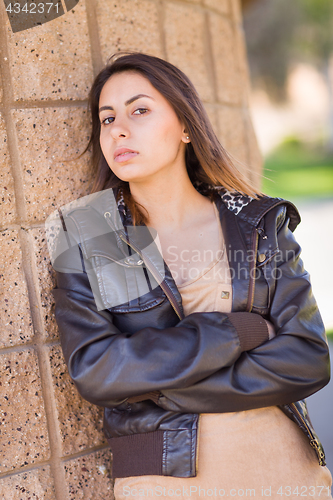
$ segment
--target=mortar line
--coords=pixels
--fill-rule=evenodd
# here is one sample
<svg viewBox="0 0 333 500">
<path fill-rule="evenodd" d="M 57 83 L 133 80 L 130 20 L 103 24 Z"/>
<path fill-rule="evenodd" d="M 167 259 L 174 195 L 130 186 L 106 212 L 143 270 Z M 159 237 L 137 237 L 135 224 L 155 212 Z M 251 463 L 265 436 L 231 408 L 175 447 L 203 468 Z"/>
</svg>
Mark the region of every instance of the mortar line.
<svg viewBox="0 0 333 500">
<path fill-rule="evenodd" d="M 0 473 L 0 480 L 5 478 L 9 478 L 13 476 L 25 473 L 34 471 L 50 465 L 48 461 L 40 461 L 38 463 L 22 467 L 18 469 L 11 469 L 7 471 Z M 88 456 L 99 451 L 107 450 L 110 447 L 106 444 L 107 445 L 98 445 L 94 447 L 88 448 L 80 452 L 66 456 L 67 457 L 62 457 L 61 461 L 62 465 L 71 460 L 74 460 L 83 456 Z"/>
<path fill-rule="evenodd" d="M 31 314 L 35 335 L 34 334 L 35 344 L 34 348 L 37 354 L 40 373 L 41 386 L 46 418 L 51 456 L 49 460 L 50 467 L 53 474 L 54 484 L 56 496 L 56 500 L 67 500 L 68 496 L 66 490 L 65 473 L 61 463 L 62 448 L 60 427 L 58 422 L 50 363 L 48 356 L 48 346 L 44 344 L 44 326 L 41 313 L 42 307 L 39 292 L 38 274 L 34 257 L 34 249 L 31 237 L 26 230 L 20 229 L 19 235 L 22 251 L 22 261 L 23 271 L 26 278 Z"/>
<path fill-rule="evenodd" d="M 21 229 L 18 233 L 22 252 L 22 265 L 27 284 L 28 296 L 36 342 L 34 349 L 37 353 L 39 365 L 43 399 L 45 409 L 48 431 L 51 457 L 49 462 L 55 486 L 56 500 L 67 500 L 68 496 L 65 487 L 65 474 L 59 458 L 60 440 L 60 433 L 53 430 L 58 424 L 55 414 L 55 406 L 52 400 L 53 395 L 50 368 L 46 359 L 45 349 L 41 344 L 41 333 L 43 329 L 42 319 L 40 315 L 40 300 L 38 296 L 37 280 L 33 277 L 33 253 L 27 232 Z M 10 65 L 10 56 L 6 30 L 1 29 L 0 34 L 0 43 L 3 57 L 1 61 L 2 77 L 4 86 L 3 93 L 3 112 L 7 135 L 8 149 L 11 162 L 11 170 L 13 178 L 17 217 L 21 220 L 26 220 L 26 209 L 17 136 L 15 124 L 9 103 L 13 102 L 13 92 Z M 4 2 L 0 4 L 0 22 L 2 26 L 6 26 L 5 19 Z"/>
<path fill-rule="evenodd" d="M 45 225 L 45 221 L 36 221 L 31 223 L 23 224 L 25 223 L 18 224 L 12 223 L 14 224 L 8 224 L 4 226 L 0 226 L 0 232 L 2 232 L 10 230 L 17 230 L 24 229 L 22 230 L 37 229 L 44 229 Z"/>
<path fill-rule="evenodd" d="M 99 29 L 96 8 L 97 1 L 93 0 L 85 0 L 86 9 L 88 30 L 90 43 L 91 56 L 94 76 L 96 76 L 103 67 L 104 65 L 101 48 L 99 33 Z"/>
<path fill-rule="evenodd" d="M 164 0 L 159 0 L 158 3 L 157 9 L 158 21 L 158 26 L 160 38 L 160 42 L 162 51 L 163 58 L 167 60 L 167 51 L 166 40 L 165 27 L 164 29 L 165 23 L 165 5 Z"/>
<path fill-rule="evenodd" d="M 88 102 L 87 99 L 77 100 L 70 99 L 56 100 L 47 99 L 43 100 L 28 101 L 30 100 L 22 101 L 16 101 L 14 100 L 8 104 L 8 107 L 15 110 L 24 109 L 56 108 L 69 107 L 79 107 L 86 106 Z"/>
<path fill-rule="evenodd" d="M 244 128 L 244 137 L 243 137 L 246 154 L 246 172 L 245 174 L 255 186 L 257 183 L 254 178 L 250 163 L 251 157 L 249 138 L 249 128 L 250 122 L 249 109 L 249 69 L 242 65 L 247 64 L 247 60 L 244 61 L 244 52 L 247 53 L 243 49 L 239 44 L 244 44 L 242 29 L 236 17 L 236 10 L 237 8 L 233 2 L 237 2 L 239 0 L 228 0 L 233 4 L 230 5 L 232 18 L 231 27 L 234 40 L 234 45 L 237 49 L 235 54 L 236 58 L 236 66 L 240 78 L 246 86 L 246 89 L 242 89 L 241 106 Z"/>
<path fill-rule="evenodd" d="M 205 11 L 204 20 L 204 37 L 203 42 L 204 46 L 205 58 L 206 69 L 208 74 L 208 78 L 211 83 L 211 87 L 213 92 L 213 97 L 215 106 L 214 108 L 215 122 L 217 125 L 217 134 L 219 138 L 221 135 L 218 112 L 218 108 L 216 105 L 218 102 L 218 88 L 214 57 L 212 43 L 212 36 L 210 26 L 210 13 L 207 11 Z"/>
<path fill-rule="evenodd" d="M 230 14 L 226 13 L 224 13 L 218 10 L 208 6 L 202 5 L 202 3 L 194 3 L 190 0 L 186 1 L 187 0 L 167 0 L 169 4 L 172 4 L 186 6 L 192 6 L 195 10 L 204 11 L 208 11 L 216 14 L 229 20 L 230 20 Z M 159 0 L 151 0 L 155 3 L 161 1 Z M 230 13 L 230 9 L 229 7 L 229 11 Z"/>
<path fill-rule="evenodd" d="M 6 29 L 0 29 L 0 44 L 2 56 L 0 63 L 1 63 L 1 67 L 3 88 L 3 102 L 2 111 L 6 129 L 7 140 L 7 144 L 10 160 L 11 168 L 11 172 L 13 179 L 14 187 L 15 203 L 17 218 L 25 220 L 26 216 L 25 203 L 23 187 L 23 181 L 21 173 L 20 162 L 15 124 L 11 112 L 11 107 L 7 104 L 13 100 L 13 95 L 10 68 L 10 57 Z M 5 18 L 4 3 L 1 1 L 0 10 L 0 20 L 1 26 L 6 26 Z"/>
<path fill-rule="evenodd" d="M 105 450 L 109 450 L 111 456 L 111 450 L 109 445 L 107 444 L 100 444 L 102 445 L 97 445 L 93 447 L 89 448 L 86 449 L 79 452 L 68 455 L 62 457 L 62 463 L 66 463 L 72 460 L 73 460 L 86 456 L 90 455 L 97 452 Z"/>
<path fill-rule="evenodd" d="M 23 344 L 17 344 L 14 346 L 5 346 L 1 348 L 0 349 L 0 356 L 2 355 L 6 355 L 7 353 L 11 354 L 12 353 L 25 351 L 32 350 L 36 350 L 38 346 L 37 342 L 29 341 Z M 51 339 L 53 340 L 45 341 L 44 345 L 48 347 L 51 347 L 60 346 L 60 340 L 55 339 Z"/>
</svg>

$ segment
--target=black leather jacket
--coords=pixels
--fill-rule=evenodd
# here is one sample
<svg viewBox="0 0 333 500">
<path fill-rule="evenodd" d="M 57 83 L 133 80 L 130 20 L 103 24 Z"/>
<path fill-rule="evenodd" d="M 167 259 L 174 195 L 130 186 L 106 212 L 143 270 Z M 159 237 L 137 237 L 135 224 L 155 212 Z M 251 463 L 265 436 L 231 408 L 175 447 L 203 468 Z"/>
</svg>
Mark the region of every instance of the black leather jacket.
<svg viewBox="0 0 333 500">
<path fill-rule="evenodd" d="M 109 210 L 110 192 L 100 192 L 98 205 L 89 202 L 65 212 L 62 222 L 64 229 L 75 233 L 74 238 L 80 249 L 80 264 L 70 250 L 58 258 L 62 261 L 56 265 L 58 284 L 54 292 L 56 307 L 55 311 L 63 350 L 70 375 L 81 395 L 90 402 L 104 407 L 104 429 L 113 452 L 113 477 L 155 474 L 188 477 L 195 476 L 198 423 L 200 413 L 231 412 L 277 405 L 303 430 L 317 455 L 320 464 L 325 465 L 324 452 L 308 417 L 304 398 L 321 389 L 329 380 L 329 355 L 323 324 L 311 291 L 310 281 L 299 257 L 300 249 L 292 234 L 300 219 L 295 206 L 281 199 L 265 197 L 255 200 L 230 195 L 222 191 L 215 191 L 215 202 L 218 208 L 230 266 L 233 294 L 232 313 L 194 313 L 184 318 L 180 294 L 168 268 L 163 281 L 144 295 L 125 303 L 103 309 L 97 307 L 86 271 L 92 262 L 119 262 L 119 252 L 129 252 L 130 258 L 116 269 L 126 272 L 126 267 L 143 265 L 154 277 L 154 263 L 137 246 L 134 235 L 131 241 L 125 231 L 112 227 Z M 84 222 L 87 214 L 96 219 L 96 224 L 110 224 L 114 232 L 110 236 L 90 239 Z M 112 279 L 107 270 L 97 266 L 95 276 L 101 296 Z M 269 341 L 262 317 L 273 323 L 277 336 Z M 120 203 L 119 209 L 124 227 L 131 225 L 131 216 Z"/>
</svg>

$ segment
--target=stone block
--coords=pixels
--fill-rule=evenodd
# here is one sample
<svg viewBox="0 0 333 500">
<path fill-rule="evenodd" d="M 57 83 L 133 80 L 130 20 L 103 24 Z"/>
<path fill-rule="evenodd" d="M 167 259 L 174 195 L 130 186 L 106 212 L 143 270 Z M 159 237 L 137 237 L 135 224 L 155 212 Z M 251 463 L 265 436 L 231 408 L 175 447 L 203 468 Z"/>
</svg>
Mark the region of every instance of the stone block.
<svg viewBox="0 0 333 500">
<path fill-rule="evenodd" d="M 15 198 L 14 187 L 14 183 L 10 168 L 10 160 L 7 145 L 7 135 L 3 118 L 0 112 L 0 221 L 1 227 L 4 228 L 9 224 L 15 220 L 16 216 Z"/>
<path fill-rule="evenodd" d="M 229 20 L 212 12 L 210 15 L 210 30 L 212 39 L 215 43 L 212 43 L 213 56 L 215 65 L 215 72 L 217 80 L 217 84 L 218 98 L 219 102 L 229 104 L 241 104 L 244 99 L 243 95 L 244 83 L 241 72 L 239 68 L 238 53 L 236 46 L 235 34 L 232 26 Z"/>
<path fill-rule="evenodd" d="M 241 0 L 229 0 L 230 2 L 231 9 L 233 20 L 237 23 L 242 23 L 242 11 Z"/>
<path fill-rule="evenodd" d="M 69 500 L 114 500 L 112 480 L 110 475 L 111 465 L 110 467 L 111 457 L 110 449 L 106 449 L 66 462 L 64 466 L 69 495 Z"/>
<path fill-rule="evenodd" d="M 249 96 L 250 92 L 250 75 L 248 63 L 246 44 L 244 34 L 243 28 L 240 26 L 236 26 L 234 31 L 235 39 L 235 51 L 237 55 L 236 59 L 238 62 L 238 66 L 243 87 L 241 97 L 243 101 L 244 106 L 248 107 Z"/>
<path fill-rule="evenodd" d="M 220 141 L 224 148 L 233 156 L 236 161 L 236 165 L 245 175 L 249 176 L 247 171 L 248 167 L 248 159 L 246 138 L 245 125 L 245 120 L 242 108 L 224 107 L 220 107 L 218 111 L 220 137 Z"/>
<path fill-rule="evenodd" d="M 33 244 L 35 259 L 37 267 L 39 287 L 39 294 L 41 302 L 42 311 L 42 315 L 44 323 L 44 330 L 46 338 L 58 338 L 58 331 L 54 315 L 54 302 L 51 290 L 56 286 L 56 279 L 55 272 L 51 264 L 48 250 L 46 240 L 45 230 L 42 228 L 35 228 L 28 231 L 30 232 Z"/>
<path fill-rule="evenodd" d="M 3 472 L 47 460 L 50 455 L 47 427 L 40 380 L 38 362 L 35 352 L 26 350 L 18 352 L 4 352 L 0 357 L 1 361 L 1 401 L 2 407 L 1 426 L 0 471 Z"/>
<path fill-rule="evenodd" d="M 245 113 L 246 121 L 246 133 L 248 149 L 248 161 L 250 170 L 249 175 L 251 181 L 258 191 L 261 189 L 262 177 L 263 159 L 258 143 L 257 139 L 252 122 L 251 118 L 248 112 Z"/>
<path fill-rule="evenodd" d="M 27 216 L 29 221 L 42 221 L 58 207 L 88 193 L 90 185 L 89 160 L 89 153 L 79 158 L 87 144 L 90 134 L 86 109 L 82 108 L 58 107 L 60 108 L 28 109 L 14 110 L 13 115 L 16 125 L 26 205 Z"/>
<path fill-rule="evenodd" d="M 0 295 L 1 299 L 0 318 L 0 327 L 1 331 L 0 342 L 0 348 L 21 344 L 31 341 L 33 334 L 33 330 L 29 304 L 27 286 L 22 267 L 22 255 L 17 230 L 9 230 L 1 232 L 0 247 Z"/>
<path fill-rule="evenodd" d="M 205 42 L 205 22 L 204 13 L 190 5 L 171 3 L 166 3 L 164 18 L 164 28 L 166 43 L 166 48 L 168 61 L 180 68 L 191 80 L 195 86 L 201 98 L 208 101 L 213 100 L 213 85 L 209 78 L 209 73 L 206 66 L 208 58 L 207 58 Z"/>
<path fill-rule="evenodd" d="M 158 7 L 157 2 L 153 2 L 148 0 L 123 0 L 119 2 L 110 2 L 110 0 L 97 0 L 97 14 L 103 61 L 106 62 L 112 54 L 122 50 L 133 50 L 148 53 L 155 56 L 162 57 L 161 37 L 159 27 Z"/>
<path fill-rule="evenodd" d="M 211 104 L 204 103 L 205 109 L 208 115 L 210 121 L 213 127 L 214 131 L 217 136 L 219 136 L 219 126 L 217 117 L 216 106 Z"/>
<path fill-rule="evenodd" d="M 216 11 L 225 15 L 229 15 L 230 13 L 230 9 L 229 0 L 203 0 L 203 5 L 209 8 L 216 10 Z M 231 0 L 232 3 L 235 0 Z"/>
<path fill-rule="evenodd" d="M 93 77 L 89 38 L 85 8 L 85 2 L 81 1 L 74 9 L 49 23 L 25 31 L 14 33 L 8 28 L 9 51 L 13 90 L 15 100 L 76 99 L 85 99 L 92 82 Z"/>
<path fill-rule="evenodd" d="M 107 444 L 102 431 L 103 421 L 103 414 L 102 409 L 85 401 L 78 393 L 74 385 L 69 376 L 62 353 L 60 346 L 55 346 L 50 349 L 50 358 L 56 403 L 57 411 L 63 446 L 63 455 L 72 454 L 97 445 Z"/>
<path fill-rule="evenodd" d="M 44 467 L 28 472 L 21 473 L 6 477 L 0 479 L 0 498 L 7 500 L 55 500 L 55 491 L 52 477 L 51 477 L 49 465 Z"/>
<path fill-rule="evenodd" d="M 1 68 L 0 69 L 0 103 L 2 103 L 3 99 L 3 86 L 4 88 L 3 82 L 3 78 Z"/>
</svg>

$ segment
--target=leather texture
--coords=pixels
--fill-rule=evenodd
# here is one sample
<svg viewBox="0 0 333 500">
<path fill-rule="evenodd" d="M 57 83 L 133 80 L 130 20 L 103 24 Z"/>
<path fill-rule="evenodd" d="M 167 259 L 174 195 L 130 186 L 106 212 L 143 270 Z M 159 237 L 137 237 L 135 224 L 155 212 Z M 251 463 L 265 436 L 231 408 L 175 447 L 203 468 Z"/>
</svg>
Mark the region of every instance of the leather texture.
<svg viewBox="0 0 333 500">
<path fill-rule="evenodd" d="M 179 317 L 182 311 L 181 296 L 166 266 L 163 286 L 167 286 L 168 298 L 159 285 L 142 297 L 112 308 L 98 310 L 85 269 L 93 258 L 81 251 L 80 264 L 69 254 L 62 256 L 64 265 L 77 266 L 76 272 L 57 272 L 57 287 L 54 291 L 56 319 L 59 327 L 62 348 L 70 375 L 81 395 L 90 402 L 105 408 L 104 431 L 112 446 L 112 439 L 137 434 L 164 431 L 162 474 L 187 478 L 196 475 L 196 452 L 199 413 L 231 412 L 277 405 L 304 430 L 316 452 L 321 465 L 325 465 L 324 453 L 309 420 L 303 399 L 322 388 L 329 380 L 329 355 L 323 324 L 312 294 L 309 277 L 299 257 L 300 248 L 292 233 L 300 219 L 296 208 L 285 200 L 266 197 L 251 201 L 236 214 L 228 209 L 218 192 L 215 197 L 224 236 L 232 279 L 233 297 L 232 313 L 193 313 L 186 317 Z M 263 317 L 274 325 L 277 337 L 264 341 L 253 335 L 246 345 L 248 350 L 243 351 L 237 330 L 230 319 L 231 314 L 243 312 L 245 325 L 250 316 L 257 319 L 259 330 Z M 90 256 L 101 252 L 113 259 L 117 248 L 97 238 L 90 241 Z M 74 209 L 64 221 L 71 228 L 71 221 L 80 226 L 81 236 L 76 235 L 79 247 L 83 229 Z M 130 213 L 121 215 L 125 226 L 130 223 Z M 101 287 L 102 276 L 97 276 Z"/>
</svg>

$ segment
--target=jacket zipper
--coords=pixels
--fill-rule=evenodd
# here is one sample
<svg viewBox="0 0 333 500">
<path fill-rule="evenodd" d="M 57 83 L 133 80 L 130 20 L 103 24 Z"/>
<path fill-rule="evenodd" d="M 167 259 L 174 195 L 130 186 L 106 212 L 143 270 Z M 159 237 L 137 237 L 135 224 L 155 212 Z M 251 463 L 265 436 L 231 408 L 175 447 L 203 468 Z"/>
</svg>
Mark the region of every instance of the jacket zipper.
<svg viewBox="0 0 333 500">
<path fill-rule="evenodd" d="M 316 453 L 319 460 L 320 465 L 324 465 L 326 464 L 325 459 L 325 455 L 320 449 L 318 440 L 315 438 L 312 432 L 307 423 L 297 408 L 294 402 L 290 404 L 285 405 L 290 408 L 293 413 L 296 414 L 299 419 L 305 427 L 311 439 L 310 440 L 310 444 L 314 449 Z"/>
<path fill-rule="evenodd" d="M 151 263 L 149 258 L 145 256 L 141 250 L 135 245 L 127 240 L 121 232 L 119 234 L 121 239 L 137 253 L 141 258 L 155 279 L 157 283 L 160 283 L 159 287 L 160 286 L 167 297 L 172 306 L 181 321 L 184 317 L 175 297 L 171 289 L 164 280 L 161 281 L 162 276 L 152 263 Z"/>
<path fill-rule="evenodd" d="M 248 300 L 246 310 L 247 312 L 251 312 L 253 304 L 254 297 L 255 283 L 255 274 L 253 271 L 255 267 L 256 263 L 255 256 L 257 255 L 258 245 L 259 234 L 263 233 L 263 228 L 258 228 L 256 227 L 254 231 L 253 236 L 252 243 L 253 259 L 250 272 L 250 280 Z M 274 208 L 282 203 L 279 201 L 268 209 L 263 213 L 261 215 L 261 219 L 273 208 Z M 265 240 L 268 238 L 264 236 Z"/>
<path fill-rule="evenodd" d="M 255 275 L 254 271 L 256 263 L 256 259 L 255 256 L 257 255 L 258 243 L 259 234 L 257 229 L 255 229 L 253 233 L 252 242 L 252 248 L 253 254 L 252 252 L 253 257 L 252 262 L 250 268 L 250 280 L 249 289 L 248 300 L 246 310 L 247 312 L 251 312 L 253 304 L 254 299 L 255 283 Z"/>
</svg>

